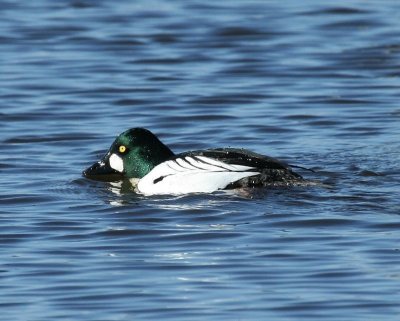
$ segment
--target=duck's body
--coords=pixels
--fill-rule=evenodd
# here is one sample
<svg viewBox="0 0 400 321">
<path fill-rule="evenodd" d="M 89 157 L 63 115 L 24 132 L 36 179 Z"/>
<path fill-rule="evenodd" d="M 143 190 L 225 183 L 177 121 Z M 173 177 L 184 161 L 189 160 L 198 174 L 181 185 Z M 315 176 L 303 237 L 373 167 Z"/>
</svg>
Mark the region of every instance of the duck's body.
<svg viewBox="0 0 400 321">
<path fill-rule="evenodd" d="M 96 163 L 83 172 L 84 177 L 106 180 L 129 179 L 139 193 L 147 195 L 202 193 L 209 193 L 219 190 L 247 187 L 249 188 L 271 186 L 290 186 L 304 181 L 300 175 L 292 171 L 289 166 L 278 160 L 242 149 L 234 149 L 228 148 L 193 151 L 175 155 L 169 148 L 159 141 L 157 137 L 148 130 L 141 128 L 133 128 L 119 135 L 102 161 Z"/>
</svg>

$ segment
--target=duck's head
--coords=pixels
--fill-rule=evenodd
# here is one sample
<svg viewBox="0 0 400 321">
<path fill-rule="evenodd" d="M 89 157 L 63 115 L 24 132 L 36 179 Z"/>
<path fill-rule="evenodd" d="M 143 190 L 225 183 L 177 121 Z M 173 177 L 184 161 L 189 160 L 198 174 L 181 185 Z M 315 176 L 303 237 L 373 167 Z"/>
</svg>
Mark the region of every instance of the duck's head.
<svg viewBox="0 0 400 321">
<path fill-rule="evenodd" d="M 143 128 L 132 128 L 120 134 L 114 141 L 106 154 L 102 159 L 83 171 L 83 176 L 88 178 L 97 180 L 114 181 L 121 180 L 125 178 L 135 178 L 139 179 L 143 177 L 157 165 L 174 155 L 172 151 L 166 146 L 152 133 L 148 130 Z"/>
</svg>

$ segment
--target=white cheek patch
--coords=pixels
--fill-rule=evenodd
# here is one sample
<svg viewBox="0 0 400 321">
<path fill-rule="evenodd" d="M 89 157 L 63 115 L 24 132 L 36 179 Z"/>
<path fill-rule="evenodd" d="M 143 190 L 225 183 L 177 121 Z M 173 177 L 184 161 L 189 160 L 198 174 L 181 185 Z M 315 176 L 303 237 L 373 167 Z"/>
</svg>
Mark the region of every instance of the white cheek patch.
<svg viewBox="0 0 400 321">
<path fill-rule="evenodd" d="M 115 154 L 112 154 L 109 159 L 110 167 L 117 171 L 122 173 L 124 169 L 123 162 L 122 158 Z"/>
</svg>

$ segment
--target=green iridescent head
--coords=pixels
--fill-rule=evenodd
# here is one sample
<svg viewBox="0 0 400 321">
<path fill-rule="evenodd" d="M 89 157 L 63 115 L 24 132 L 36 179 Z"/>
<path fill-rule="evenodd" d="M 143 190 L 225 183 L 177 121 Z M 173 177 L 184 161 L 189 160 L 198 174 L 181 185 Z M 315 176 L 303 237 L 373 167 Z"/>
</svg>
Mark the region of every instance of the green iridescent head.
<svg viewBox="0 0 400 321">
<path fill-rule="evenodd" d="M 166 146 L 152 133 L 148 130 L 143 128 L 132 128 L 122 133 L 117 137 L 104 157 L 100 161 L 95 163 L 83 172 L 83 176 L 93 179 L 110 181 L 121 180 L 125 178 L 141 178 L 151 171 L 154 167 L 174 155 L 172 151 Z"/>
</svg>

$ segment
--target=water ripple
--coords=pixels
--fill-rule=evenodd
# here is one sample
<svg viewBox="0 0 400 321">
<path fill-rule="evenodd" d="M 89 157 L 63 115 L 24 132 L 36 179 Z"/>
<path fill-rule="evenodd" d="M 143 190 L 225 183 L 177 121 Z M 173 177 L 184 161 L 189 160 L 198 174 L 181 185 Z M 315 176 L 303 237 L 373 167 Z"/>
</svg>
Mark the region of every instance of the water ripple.
<svg viewBox="0 0 400 321">
<path fill-rule="evenodd" d="M 43 0 L 32 2 L 1 1 L 2 58 L 0 129 L 0 242 L 1 268 L 0 303 L 3 320 L 69 320 L 225 320 L 349 320 L 399 320 L 399 165 L 399 23 L 397 2 L 340 1 L 334 4 L 252 1 L 208 3 L 193 0 L 183 2 L 141 1 L 98 2 L 83 0 L 57 1 Z M 247 148 L 315 171 L 294 168 L 313 183 L 305 186 L 205 195 L 146 197 L 136 194 L 129 185 L 89 181 L 80 176 L 83 169 L 103 156 L 117 134 L 130 127 L 151 128 L 174 152 L 217 147 Z"/>
</svg>

